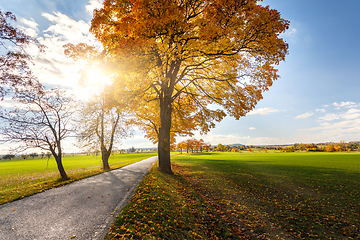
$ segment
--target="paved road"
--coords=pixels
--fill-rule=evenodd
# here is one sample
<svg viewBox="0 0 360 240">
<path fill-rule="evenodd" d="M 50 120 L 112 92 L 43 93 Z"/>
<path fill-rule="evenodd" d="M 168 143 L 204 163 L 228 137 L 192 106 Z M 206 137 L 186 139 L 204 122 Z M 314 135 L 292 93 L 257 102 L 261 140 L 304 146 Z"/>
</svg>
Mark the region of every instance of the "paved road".
<svg viewBox="0 0 360 240">
<path fill-rule="evenodd" d="M 73 183 L 62 187 L 53 189 L 7 204 L 0 206 L 0 239 L 5 240 L 24 239 L 28 240 L 57 239 L 103 239 L 107 232 L 107 228 L 130 199 L 137 186 L 157 159 L 157 157 L 154 157 L 111 171 L 79 181 Z"/>
</svg>

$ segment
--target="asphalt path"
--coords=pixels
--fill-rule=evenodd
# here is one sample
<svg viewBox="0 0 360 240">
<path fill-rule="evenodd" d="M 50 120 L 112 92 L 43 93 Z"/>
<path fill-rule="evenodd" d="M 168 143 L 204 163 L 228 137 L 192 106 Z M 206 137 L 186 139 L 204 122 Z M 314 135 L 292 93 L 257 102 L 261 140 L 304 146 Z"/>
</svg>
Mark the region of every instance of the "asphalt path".
<svg viewBox="0 0 360 240">
<path fill-rule="evenodd" d="M 81 180 L 62 187 L 56 188 L 16 201 L 0 206 L 0 240 L 19 240 L 66 239 L 104 239 L 109 227 L 119 214 L 121 210 L 128 202 L 132 196 L 134 191 L 143 178 L 157 159 L 157 157 L 152 157 L 116 170 L 111 171 Z"/>
</svg>

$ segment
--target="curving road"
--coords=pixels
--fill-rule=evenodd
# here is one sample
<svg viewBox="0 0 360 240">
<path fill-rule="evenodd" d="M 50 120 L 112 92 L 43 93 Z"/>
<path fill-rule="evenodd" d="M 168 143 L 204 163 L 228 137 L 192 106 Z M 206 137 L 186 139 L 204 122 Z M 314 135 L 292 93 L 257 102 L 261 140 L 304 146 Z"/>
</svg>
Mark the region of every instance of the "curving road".
<svg viewBox="0 0 360 240">
<path fill-rule="evenodd" d="M 116 170 L 111 171 L 81 180 L 65 186 L 53 189 L 10 203 L 0 206 L 0 239 L 5 240 L 24 239 L 28 240 L 57 239 L 103 239 L 107 233 L 107 229 L 130 199 L 133 192 L 151 167 L 156 161 L 158 157 L 152 157 Z"/>
</svg>

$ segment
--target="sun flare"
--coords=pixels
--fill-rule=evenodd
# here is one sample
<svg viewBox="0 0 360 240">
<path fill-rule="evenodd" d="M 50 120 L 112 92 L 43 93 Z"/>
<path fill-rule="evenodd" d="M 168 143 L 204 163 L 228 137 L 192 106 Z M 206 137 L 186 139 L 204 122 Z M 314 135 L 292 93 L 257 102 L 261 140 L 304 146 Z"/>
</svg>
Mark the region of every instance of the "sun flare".
<svg viewBox="0 0 360 240">
<path fill-rule="evenodd" d="M 111 78 L 106 75 L 101 69 L 95 67 L 85 71 L 83 70 L 82 76 L 75 94 L 77 98 L 83 100 L 87 100 L 91 98 L 95 95 L 101 93 L 105 87 L 106 85 L 110 85 L 112 81 L 111 82 Z"/>
<path fill-rule="evenodd" d="M 88 85 L 90 85 L 96 87 L 102 87 L 105 85 L 111 84 L 109 83 L 111 82 L 110 79 L 106 76 L 105 76 L 101 70 L 97 68 L 92 68 L 94 69 L 90 69 L 87 73 L 87 77 Z"/>
</svg>

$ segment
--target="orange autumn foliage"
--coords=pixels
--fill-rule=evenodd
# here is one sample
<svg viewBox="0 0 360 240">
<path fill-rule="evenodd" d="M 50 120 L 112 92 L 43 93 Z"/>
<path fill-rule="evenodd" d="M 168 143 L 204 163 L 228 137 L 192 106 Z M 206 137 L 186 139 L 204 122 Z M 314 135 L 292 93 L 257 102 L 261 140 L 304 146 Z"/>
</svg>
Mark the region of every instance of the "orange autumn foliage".
<svg viewBox="0 0 360 240">
<path fill-rule="evenodd" d="M 258 0 L 173 0 L 105 0 L 102 8 L 94 11 L 94 16 L 90 30 L 103 45 L 106 64 L 112 68 L 113 85 L 112 89 L 116 100 L 122 102 L 125 98 L 129 106 L 136 114 L 136 121 L 146 132 L 149 138 L 158 142 L 159 166 L 162 171 L 171 172 L 170 159 L 170 144 L 175 135 L 191 135 L 194 129 L 206 133 L 228 114 L 238 119 L 253 109 L 262 96 L 263 91 L 267 90 L 278 77 L 277 70 L 274 66 L 284 59 L 289 47 L 278 35 L 288 28 L 289 22 L 281 18 L 278 11 L 258 4 Z M 222 107 L 214 111 L 214 105 L 218 105 Z"/>
</svg>

